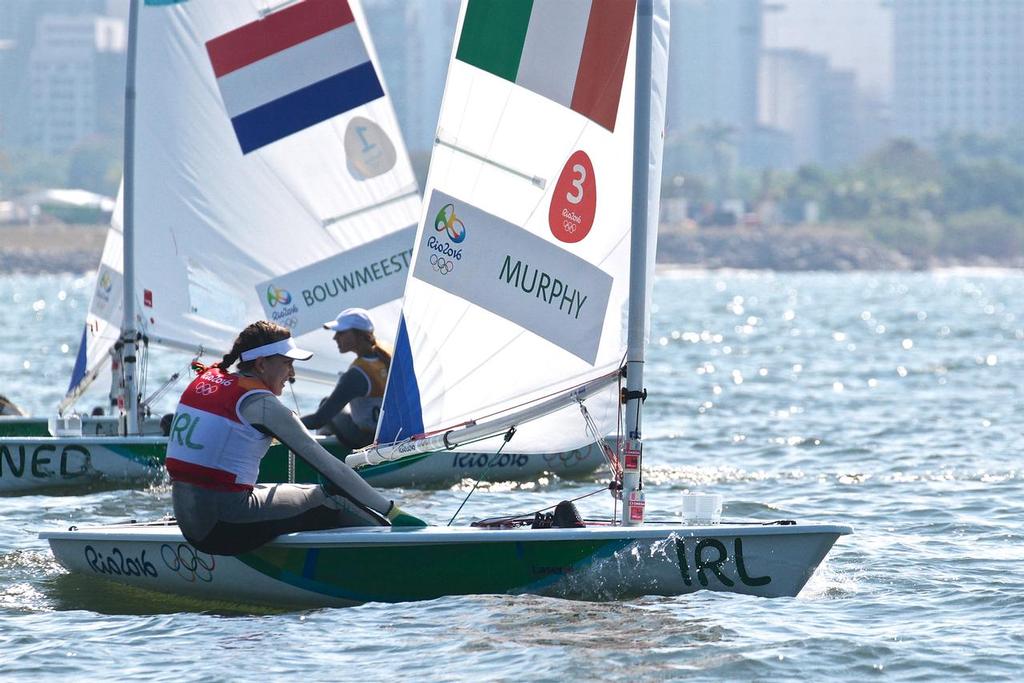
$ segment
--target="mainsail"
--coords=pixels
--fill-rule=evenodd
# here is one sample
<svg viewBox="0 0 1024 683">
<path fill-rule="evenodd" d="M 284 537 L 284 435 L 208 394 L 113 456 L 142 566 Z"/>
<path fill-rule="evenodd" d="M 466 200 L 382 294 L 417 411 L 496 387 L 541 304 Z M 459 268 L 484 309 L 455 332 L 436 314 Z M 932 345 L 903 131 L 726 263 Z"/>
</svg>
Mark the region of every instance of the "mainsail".
<svg viewBox="0 0 1024 683">
<path fill-rule="evenodd" d="M 625 314 L 629 288 L 630 228 L 634 122 L 635 2 L 624 0 L 565 2 L 558 0 L 466 0 L 461 11 L 429 174 L 394 358 L 377 438 L 379 445 L 475 423 L 488 416 L 505 414 L 585 384 L 591 394 L 601 376 L 614 378 L 623 361 L 626 344 Z M 589 425 L 567 395 L 568 406 L 527 424 L 519 423 L 507 450 L 533 452 L 572 449 L 616 430 L 618 394 L 613 387 L 587 400 Z M 667 59 L 667 8 L 660 7 L 660 36 L 655 38 L 655 98 L 663 102 Z M 664 106 L 652 106 L 652 152 L 650 181 L 658 187 Z M 653 254 L 657 217 L 657 191 L 653 193 L 649 250 Z"/>
<path fill-rule="evenodd" d="M 153 343 L 217 356 L 229 349 L 236 333 L 253 320 L 270 319 L 291 328 L 300 345 L 317 353 L 300 370 L 309 376 L 331 382 L 343 364 L 331 339 L 320 327 L 346 306 L 369 308 L 381 338 L 393 341 L 400 310 L 400 299 L 409 270 L 420 195 L 358 0 L 304 0 L 300 2 L 246 0 L 191 0 L 182 4 L 139 7 L 137 33 L 134 206 L 136 327 Z M 76 395 L 106 361 L 122 325 L 122 204 L 120 198 L 101 262 L 69 396 Z"/>
</svg>

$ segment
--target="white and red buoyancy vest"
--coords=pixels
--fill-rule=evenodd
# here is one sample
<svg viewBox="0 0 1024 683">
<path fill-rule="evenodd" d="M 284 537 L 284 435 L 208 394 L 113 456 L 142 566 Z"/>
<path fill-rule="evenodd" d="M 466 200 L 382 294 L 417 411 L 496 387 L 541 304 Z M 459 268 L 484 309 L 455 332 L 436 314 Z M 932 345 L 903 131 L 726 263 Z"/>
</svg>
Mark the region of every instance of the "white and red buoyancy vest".
<svg viewBox="0 0 1024 683">
<path fill-rule="evenodd" d="M 260 461 L 269 448 L 272 438 L 256 429 L 239 415 L 238 409 L 243 399 L 254 393 L 271 393 L 264 384 L 252 378 L 226 372 L 215 366 L 201 373 L 183 392 L 172 423 L 167 446 L 166 466 L 172 481 L 184 482 L 216 490 L 237 491 L 252 489 L 258 476 Z"/>
</svg>

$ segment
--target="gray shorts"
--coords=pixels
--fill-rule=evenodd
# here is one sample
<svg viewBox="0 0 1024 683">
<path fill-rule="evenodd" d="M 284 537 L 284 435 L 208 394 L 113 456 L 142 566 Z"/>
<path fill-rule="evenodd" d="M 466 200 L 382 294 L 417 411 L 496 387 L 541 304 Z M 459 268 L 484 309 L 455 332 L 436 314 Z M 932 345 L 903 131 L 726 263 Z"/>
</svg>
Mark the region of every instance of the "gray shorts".
<svg viewBox="0 0 1024 683">
<path fill-rule="evenodd" d="M 380 526 L 388 523 L 380 516 L 340 495 L 328 495 L 321 485 L 281 484 L 258 484 L 250 491 L 229 492 L 212 490 L 181 482 L 172 482 L 172 498 L 175 517 L 186 540 L 199 550 L 213 554 L 234 555 L 250 551 L 285 533 L 353 526 Z"/>
</svg>

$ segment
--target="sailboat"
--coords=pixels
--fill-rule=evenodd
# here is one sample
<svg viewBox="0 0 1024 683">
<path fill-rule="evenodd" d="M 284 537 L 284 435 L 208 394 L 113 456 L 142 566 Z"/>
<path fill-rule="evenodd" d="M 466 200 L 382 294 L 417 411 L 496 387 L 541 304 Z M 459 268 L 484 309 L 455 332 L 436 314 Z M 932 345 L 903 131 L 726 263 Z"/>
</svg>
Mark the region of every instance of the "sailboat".
<svg viewBox="0 0 1024 683">
<path fill-rule="evenodd" d="M 347 363 L 322 325 L 344 307 L 366 307 L 384 344 L 393 344 L 422 200 L 358 0 L 192 0 L 183 3 L 143 2 L 132 16 L 126 111 L 125 179 L 101 259 L 64 410 L 98 377 L 113 368 L 116 417 L 60 417 L 47 434 L 45 422 L 18 418 L 0 440 L 0 494 L 63 490 L 97 482 L 109 486 L 145 484 L 161 477 L 166 442 L 139 391 L 148 347 L 172 348 L 214 363 L 230 347 L 237 332 L 256 319 L 268 319 L 289 327 L 298 343 L 315 352 L 314 359 L 296 368 L 301 378 L 325 383 L 324 396 Z M 363 475 L 377 485 L 446 485 L 484 471 L 501 480 L 531 479 L 545 471 L 588 475 L 604 461 L 596 439 L 578 448 L 490 459 L 486 453 L 443 460 L 421 458 L 366 470 Z M 318 474 L 291 459 L 280 444 L 264 459 L 263 481 L 317 481 Z M 340 458 L 349 452 L 330 438 L 324 445 Z"/>
<path fill-rule="evenodd" d="M 418 600 L 461 594 L 538 594 L 583 599 L 620 599 L 644 594 L 677 595 L 704 589 L 769 597 L 797 595 L 839 537 L 852 532 L 847 526 L 788 522 L 646 523 L 641 424 L 644 350 L 658 197 L 647 188 L 658 187 L 668 45 L 667 0 L 619 0 L 573 3 L 539 0 L 463 0 L 421 219 L 377 444 L 347 457 L 354 465 L 394 462 L 442 447 L 456 452 L 489 440 L 525 447 L 577 443 L 609 417 L 625 422 L 613 459 L 609 518 L 581 520 L 565 502 L 560 513 L 492 518 L 461 527 L 355 528 L 287 534 L 250 553 L 232 557 L 206 555 L 187 544 L 172 521 L 42 532 L 59 562 L 71 571 L 165 592 L 248 603 L 316 606 Z"/>
</svg>

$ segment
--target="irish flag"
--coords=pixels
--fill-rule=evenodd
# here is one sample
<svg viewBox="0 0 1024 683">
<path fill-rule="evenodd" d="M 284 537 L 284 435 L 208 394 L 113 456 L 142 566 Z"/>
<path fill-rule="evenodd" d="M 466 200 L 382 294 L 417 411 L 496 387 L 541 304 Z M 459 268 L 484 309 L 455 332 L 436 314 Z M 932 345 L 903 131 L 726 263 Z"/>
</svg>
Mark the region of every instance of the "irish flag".
<svg viewBox="0 0 1024 683">
<path fill-rule="evenodd" d="M 222 98 L 243 152 L 247 153 L 381 97 L 384 93 L 347 0 L 305 0 L 207 41 L 206 47 Z"/>
<path fill-rule="evenodd" d="M 635 0 L 469 0 L 455 58 L 566 106 L 609 130 L 614 130 L 635 12 Z"/>
</svg>

